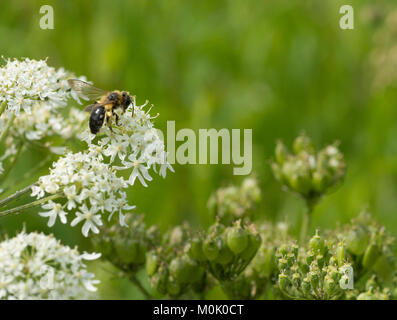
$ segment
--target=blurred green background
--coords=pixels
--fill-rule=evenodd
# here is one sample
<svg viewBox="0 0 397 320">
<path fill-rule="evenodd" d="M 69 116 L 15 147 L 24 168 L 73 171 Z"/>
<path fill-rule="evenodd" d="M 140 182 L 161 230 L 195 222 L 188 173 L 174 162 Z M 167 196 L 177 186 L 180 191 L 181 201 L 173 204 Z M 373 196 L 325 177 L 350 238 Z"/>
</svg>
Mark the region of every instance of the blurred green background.
<svg viewBox="0 0 397 320">
<path fill-rule="evenodd" d="M 393 9 L 393 1 L 281 0 L 217 1 L 212 0 L 190 1 L 183 0 L 133 1 L 114 0 L 34 1 L 13 0 L 1 2 L 0 19 L 0 52 L 5 57 L 48 58 L 49 65 L 66 69 L 85 76 L 101 88 L 126 90 L 136 95 L 139 103 L 148 98 L 161 115 L 155 121 L 155 126 L 165 131 L 167 120 L 176 120 L 176 130 L 183 128 L 253 128 L 253 171 L 259 179 L 263 194 L 261 214 L 266 219 L 287 221 L 293 230 L 298 230 L 304 206 L 301 200 L 281 190 L 271 173 L 269 163 L 277 139 L 281 139 L 289 145 L 295 136 L 304 131 L 311 137 L 319 148 L 339 139 L 348 165 L 346 180 L 339 190 L 321 201 L 314 213 L 312 231 L 316 228 L 332 228 L 348 221 L 366 207 L 393 235 L 397 235 L 397 92 L 395 88 L 397 57 L 393 44 L 397 38 L 397 16 Z M 157 176 L 146 189 L 137 184 L 129 193 L 130 199 L 145 216 L 148 224 L 158 224 L 162 230 L 186 220 L 197 226 L 207 227 L 212 221 L 206 207 L 208 196 L 218 187 L 241 182 L 243 177 L 233 176 L 233 165 L 174 165 L 175 173 L 168 174 L 165 180 Z M 25 225 L 27 230 L 42 230 L 48 233 L 52 232 L 66 244 L 80 246 L 82 250 L 90 250 L 89 242 L 81 236 L 80 229 L 58 224 L 50 229 L 46 227 L 47 220 L 36 215 L 32 211 L 1 220 L 11 236 Z M 101 290 L 102 298 L 141 298 L 129 282 L 114 279 L 101 267 L 96 267 L 104 284 Z M 40 159 L 43 154 L 31 152 L 29 157 L 23 158 L 9 179 L 16 186 L 26 186 L 29 181 L 21 181 L 21 173 Z M 344 4 L 354 5 L 355 30 L 341 30 L 339 26 L 339 7 Z M 55 30 L 43 30 L 39 28 L 40 7 L 46 4 L 53 5 Z"/>
</svg>

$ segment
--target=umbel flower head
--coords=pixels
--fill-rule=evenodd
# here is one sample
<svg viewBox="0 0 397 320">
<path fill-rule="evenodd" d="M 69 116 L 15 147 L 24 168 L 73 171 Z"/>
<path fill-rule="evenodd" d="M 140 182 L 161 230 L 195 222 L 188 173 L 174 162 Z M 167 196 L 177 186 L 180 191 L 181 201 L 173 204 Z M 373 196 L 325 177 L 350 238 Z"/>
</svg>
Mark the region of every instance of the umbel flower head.
<svg viewBox="0 0 397 320">
<path fill-rule="evenodd" d="M 94 279 L 95 275 L 87 271 L 84 260 L 92 260 L 98 258 L 101 254 L 79 254 L 76 248 L 72 249 L 62 244 L 52 236 L 36 233 L 28 233 L 22 232 L 15 237 L 0 243 L 0 299 L 16 299 L 20 300 L 31 299 L 79 299 L 90 298 L 92 294 L 96 290 L 95 285 L 100 282 Z"/>
<path fill-rule="evenodd" d="M 38 184 L 32 187 L 32 195 L 40 199 L 46 194 L 59 195 L 59 198 L 49 201 L 41 207 L 47 211 L 40 212 L 40 216 L 49 217 L 48 226 L 53 226 L 58 217 L 62 223 L 67 223 L 71 211 L 76 212 L 71 221 L 72 226 L 82 223 L 82 232 L 84 236 L 88 236 L 89 230 L 97 234 L 99 231 L 98 227 L 103 224 L 102 217 L 104 213 L 108 213 L 109 221 L 114 213 L 118 213 L 120 224 L 125 225 L 123 212 L 135 208 L 132 206 L 128 205 L 124 189 L 127 185 L 123 178 L 117 177 L 116 172 L 109 165 L 104 163 L 97 157 L 90 154 L 80 152 L 78 153 L 69 153 L 54 163 L 49 175 L 43 176 L 39 178 Z"/>
<path fill-rule="evenodd" d="M 278 142 L 275 151 L 275 160 L 272 164 L 273 172 L 277 180 L 281 182 L 285 188 L 298 194 L 303 198 L 312 206 L 321 196 L 327 193 L 341 182 L 345 174 L 345 164 L 343 155 L 339 150 L 336 143 L 330 145 L 319 151 L 316 151 L 309 137 L 303 134 L 296 138 L 293 144 L 293 153 L 289 152 L 282 142 Z"/>
<path fill-rule="evenodd" d="M 65 105 L 71 94 L 66 79 L 72 75 L 61 68 L 57 70 L 48 66 L 45 60 L 34 60 L 27 58 L 21 60 L 15 59 L 8 59 L 5 66 L 0 69 L 0 103 L 6 102 L 8 110 L 12 111 L 19 115 L 21 107 L 25 111 L 30 114 L 33 106 L 38 102 L 45 102 L 56 108 Z"/>
<path fill-rule="evenodd" d="M 152 178 L 149 173 L 151 168 L 162 177 L 166 176 L 167 169 L 173 171 L 173 169 L 167 161 L 167 154 L 163 141 L 160 137 L 160 134 L 154 126 L 152 122 L 153 117 L 149 113 L 151 108 L 145 112 L 144 108 L 148 105 L 148 101 L 144 104 L 140 106 L 136 105 L 135 96 L 131 105 L 124 114 L 119 114 L 119 126 L 113 126 L 112 132 L 108 127 L 104 126 L 98 135 L 93 135 L 87 130 L 82 134 L 82 138 L 87 141 L 90 153 L 97 155 L 113 165 L 116 170 L 130 170 L 129 178 L 126 180 L 129 185 L 133 185 L 137 178 L 143 186 L 147 186 L 146 180 L 151 182 Z M 132 110 L 134 110 L 134 116 L 132 116 Z"/>
<path fill-rule="evenodd" d="M 49 175 L 40 177 L 38 183 L 32 187 L 32 195 L 39 199 L 47 195 L 58 195 L 56 200 L 51 199 L 41 207 L 47 210 L 39 214 L 49 218 L 48 225 L 53 226 L 58 217 L 62 223 L 67 223 L 71 211 L 75 212 L 71 225 L 73 226 L 82 223 L 82 232 L 84 236 L 88 236 L 89 230 L 99 234 L 99 228 L 103 223 L 102 219 L 104 214 L 108 214 L 109 221 L 116 212 L 119 216 L 120 225 L 127 226 L 124 220 L 124 213 L 136 207 L 128 204 L 126 192 L 127 185 L 133 185 L 137 177 L 144 186 L 153 178 L 148 174 L 151 168 L 165 178 L 167 169 L 173 170 L 166 160 L 167 154 L 164 147 L 164 143 L 152 123 L 150 113 L 142 110 L 143 106 L 136 106 L 134 98 L 131 108 L 125 113 L 119 115 L 119 126 L 114 126 L 112 131 L 105 126 L 97 136 L 89 133 L 88 129 L 82 134 L 82 138 L 88 143 L 88 149 L 84 152 L 70 153 L 58 160 L 53 166 Z M 132 169 L 127 179 L 117 175 L 118 170 Z M 133 118 L 131 114 L 132 106 L 135 110 Z"/>
</svg>

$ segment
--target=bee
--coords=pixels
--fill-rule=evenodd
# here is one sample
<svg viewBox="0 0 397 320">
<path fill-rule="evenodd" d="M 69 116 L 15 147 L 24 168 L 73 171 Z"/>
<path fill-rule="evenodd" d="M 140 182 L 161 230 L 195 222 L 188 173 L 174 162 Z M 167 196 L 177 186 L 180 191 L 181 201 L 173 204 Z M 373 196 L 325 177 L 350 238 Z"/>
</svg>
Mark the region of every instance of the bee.
<svg viewBox="0 0 397 320">
<path fill-rule="evenodd" d="M 84 81 L 75 79 L 69 79 L 68 83 L 74 92 L 75 91 L 78 96 L 84 99 L 93 100 L 96 102 L 85 107 L 85 112 L 90 112 L 89 127 L 92 134 L 97 134 L 105 122 L 108 127 L 112 131 L 111 123 L 114 116 L 116 125 L 118 125 L 119 117 L 115 110 L 121 108 L 123 114 L 132 102 L 132 98 L 128 92 L 116 90 L 110 92 L 98 88 Z M 132 116 L 134 116 L 134 105 L 132 111 Z"/>
</svg>

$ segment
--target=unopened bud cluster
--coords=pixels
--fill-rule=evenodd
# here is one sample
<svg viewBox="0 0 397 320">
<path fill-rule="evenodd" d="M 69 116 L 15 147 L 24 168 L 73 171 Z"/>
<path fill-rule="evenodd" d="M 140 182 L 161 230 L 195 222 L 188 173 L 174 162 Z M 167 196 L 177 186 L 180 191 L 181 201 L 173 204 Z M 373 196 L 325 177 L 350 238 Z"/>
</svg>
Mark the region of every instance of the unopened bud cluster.
<svg viewBox="0 0 397 320">
<path fill-rule="evenodd" d="M 340 183 L 345 174 L 345 163 L 343 155 L 339 150 L 336 143 L 330 145 L 319 151 L 316 150 L 309 137 L 305 135 L 300 135 L 295 140 L 293 144 L 293 153 L 290 153 L 282 142 L 277 143 L 275 151 L 275 160 L 272 164 L 272 169 L 275 176 L 287 189 L 297 193 L 305 199 L 309 201 L 316 201 L 333 187 Z"/>
<path fill-rule="evenodd" d="M 195 237 L 191 242 L 189 248 L 188 253 L 190 257 L 204 266 L 217 280 L 222 281 L 233 280 L 246 268 L 255 255 L 261 243 L 261 238 L 254 225 L 243 225 L 240 220 L 228 227 L 218 222 L 210 227 L 206 234 Z"/>
<path fill-rule="evenodd" d="M 222 284 L 222 288 L 229 297 L 233 299 L 257 299 L 264 296 L 266 286 L 271 285 L 272 281 L 277 275 L 276 257 L 275 256 L 277 249 L 280 245 L 289 239 L 286 226 L 283 222 L 275 225 L 266 222 L 259 225 L 258 232 L 262 239 L 261 245 L 250 263 L 242 273 L 234 279 L 230 281 L 224 281 Z"/>
<path fill-rule="evenodd" d="M 261 198 L 261 195 L 257 180 L 251 177 L 245 179 L 240 187 L 231 186 L 220 188 L 211 195 L 208 202 L 208 206 L 211 214 L 222 222 L 228 224 L 238 219 L 247 218 L 251 218 Z"/>
<path fill-rule="evenodd" d="M 159 230 L 155 227 L 147 228 L 143 220 L 143 216 L 136 214 L 127 214 L 125 220 L 127 227 L 116 224 L 111 226 L 106 226 L 102 228 L 100 235 L 92 237 L 92 241 L 96 250 L 101 250 L 103 258 L 104 258 L 111 262 L 122 271 L 127 272 L 135 272 L 145 263 L 147 252 L 155 246 L 159 241 Z"/>
<path fill-rule="evenodd" d="M 175 298 L 190 294 L 197 292 L 203 292 L 206 285 L 206 274 L 204 269 L 200 266 L 198 262 L 190 257 L 186 244 L 189 240 L 191 236 L 191 231 L 187 225 L 182 225 L 172 229 L 164 235 L 160 246 L 148 253 L 146 261 L 146 271 L 150 278 L 151 284 L 159 293 Z"/>
<path fill-rule="evenodd" d="M 335 249 L 322 237 L 316 233 L 311 239 L 307 248 L 300 247 L 295 243 L 281 245 L 277 252 L 277 262 L 279 271 L 278 280 L 278 285 L 281 291 L 286 297 L 296 299 L 337 299 L 342 297 L 349 286 L 351 280 L 349 270 L 352 270 L 350 265 L 346 261 L 343 254 L 339 254 L 335 253 Z"/>
</svg>

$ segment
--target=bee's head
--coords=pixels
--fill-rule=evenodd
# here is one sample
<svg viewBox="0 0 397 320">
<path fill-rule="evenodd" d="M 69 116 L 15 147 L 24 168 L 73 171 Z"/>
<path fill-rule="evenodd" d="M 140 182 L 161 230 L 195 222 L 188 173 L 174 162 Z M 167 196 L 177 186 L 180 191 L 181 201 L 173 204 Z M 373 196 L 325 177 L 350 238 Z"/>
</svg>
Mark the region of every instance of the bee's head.
<svg viewBox="0 0 397 320">
<path fill-rule="evenodd" d="M 129 93 L 124 91 L 123 93 L 122 91 L 122 98 L 123 104 L 126 108 L 127 107 L 132 103 L 132 101 L 131 97 Z"/>
</svg>

